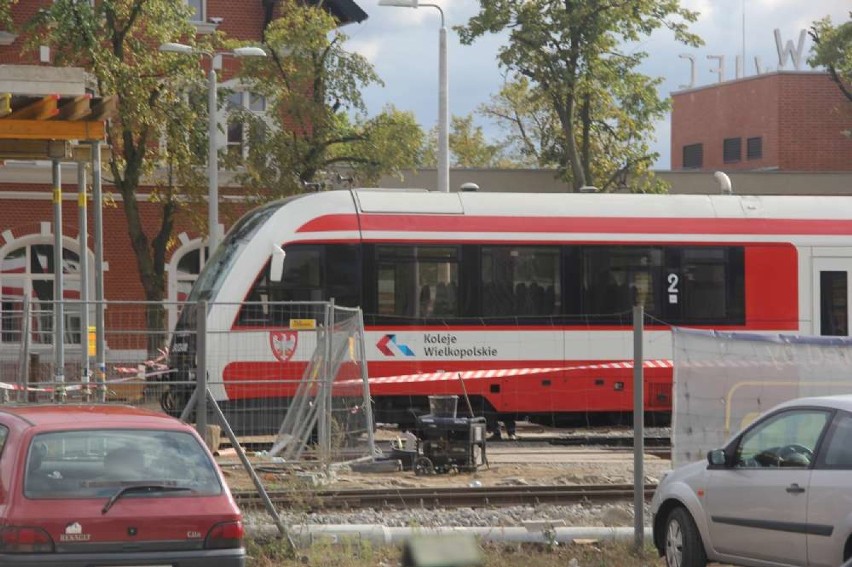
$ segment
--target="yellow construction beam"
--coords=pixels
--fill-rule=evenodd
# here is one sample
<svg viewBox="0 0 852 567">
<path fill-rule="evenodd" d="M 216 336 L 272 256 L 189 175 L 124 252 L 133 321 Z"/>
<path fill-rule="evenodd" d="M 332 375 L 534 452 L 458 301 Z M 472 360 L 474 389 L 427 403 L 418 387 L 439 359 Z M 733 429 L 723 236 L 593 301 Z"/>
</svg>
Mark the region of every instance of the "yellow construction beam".
<svg viewBox="0 0 852 567">
<path fill-rule="evenodd" d="M 87 121 L 33 120 L 17 120 L 16 119 L 0 119 L 0 139 L 53 140 L 78 140 L 93 141 L 98 140 L 102 141 L 106 139 L 105 122 L 98 120 Z"/>
<path fill-rule="evenodd" d="M 72 152 L 70 142 L 66 141 L 46 140 L 0 139 L 0 159 L 65 159 L 72 156 Z"/>
<path fill-rule="evenodd" d="M 70 160 L 72 161 L 83 162 L 87 163 L 91 162 L 93 153 L 90 145 L 87 144 L 83 145 L 72 146 Z M 107 145 L 101 145 L 101 159 L 104 164 L 112 158 L 111 147 Z"/>
<path fill-rule="evenodd" d="M 54 117 L 58 114 L 58 105 L 59 95 L 48 95 L 25 106 L 14 111 L 8 115 L 8 119 L 19 120 L 43 120 Z"/>
<path fill-rule="evenodd" d="M 115 95 L 110 95 L 99 100 L 92 109 L 92 114 L 90 119 L 95 120 L 109 120 L 115 115 L 117 111 L 118 97 Z"/>
<path fill-rule="evenodd" d="M 66 103 L 60 108 L 58 113 L 54 118 L 58 120 L 79 120 L 90 115 L 92 111 L 90 103 L 92 97 L 89 93 L 74 98 L 73 100 Z"/>
</svg>

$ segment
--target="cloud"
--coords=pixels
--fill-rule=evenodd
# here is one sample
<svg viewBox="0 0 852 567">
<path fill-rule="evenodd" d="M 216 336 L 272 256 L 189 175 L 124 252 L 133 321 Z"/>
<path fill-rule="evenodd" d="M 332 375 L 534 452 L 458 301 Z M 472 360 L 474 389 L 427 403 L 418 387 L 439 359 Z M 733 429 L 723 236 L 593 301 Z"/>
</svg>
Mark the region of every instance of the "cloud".
<svg viewBox="0 0 852 567">
<path fill-rule="evenodd" d="M 746 52 L 745 75 L 755 75 L 754 57 L 760 57 L 763 67 L 778 68 L 778 58 L 773 30 L 779 28 L 783 42 L 797 42 L 799 31 L 829 14 L 835 22 L 847 21 L 849 3 L 836 0 L 725 0 L 682 0 L 682 6 L 700 13 L 699 20 L 689 28 L 704 39 L 705 46 L 693 48 L 677 43 L 668 29 L 662 29 L 630 48 L 649 53 L 641 68 L 647 75 L 664 78 L 659 95 L 666 97 L 689 81 L 689 64 L 677 56 L 684 52 L 695 57 L 697 85 L 707 85 L 716 81 L 718 77 L 709 70 L 717 64 L 707 55 L 725 55 L 726 80 L 734 78 L 736 56 Z M 436 124 L 438 77 L 438 15 L 434 9 L 423 7 L 416 9 L 377 6 L 377 0 L 361 3 L 370 16 L 364 23 L 346 27 L 344 31 L 352 37 L 347 48 L 360 52 L 370 60 L 385 83 L 385 88 L 371 87 L 364 92 L 364 99 L 371 113 L 379 112 L 385 104 L 391 103 L 403 110 L 411 110 L 426 130 Z M 437 0 L 445 12 L 448 27 L 449 95 L 450 112 L 458 116 L 468 114 L 498 91 L 502 84 L 502 73 L 497 62 L 497 52 L 506 43 L 507 33 L 484 36 L 470 46 L 461 45 L 451 27 L 465 23 L 478 12 L 479 2 L 475 0 Z M 662 155 L 656 167 L 670 167 L 670 125 L 668 118 L 657 125 L 654 149 Z M 484 119 L 479 119 L 488 134 L 497 137 L 500 133 Z M 804 57 L 810 49 L 811 41 L 807 37 Z M 745 12 L 745 41 L 743 41 L 743 8 Z"/>
<path fill-rule="evenodd" d="M 379 57 L 380 52 L 384 46 L 384 42 L 378 39 L 358 39 L 348 42 L 348 50 L 359 54 L 366 58 L 371 64 L 375 65 Z"/>
</svg>

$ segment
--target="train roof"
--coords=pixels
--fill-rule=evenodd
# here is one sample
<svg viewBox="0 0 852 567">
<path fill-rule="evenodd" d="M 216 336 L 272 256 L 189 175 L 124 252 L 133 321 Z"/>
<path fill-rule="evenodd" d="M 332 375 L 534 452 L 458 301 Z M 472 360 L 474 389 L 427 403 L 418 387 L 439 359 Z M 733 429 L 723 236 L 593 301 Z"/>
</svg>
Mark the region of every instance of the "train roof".
<svg viewBox="0 0 852 567">
<path fill-rule="evenodd" d="M 452 214 L 482 216 L 558 216 L 712 218 L 745 218 L 852 219 L 852 196 L 776 196 L 720 195 L 626 194 L 588 193 L 544 193 L 460 192 L 442 193 L 433 191 L 404 189 L 376 189 L 365 188 L 352 190 L 358 211 L 363 214 Z"/>
</svg>

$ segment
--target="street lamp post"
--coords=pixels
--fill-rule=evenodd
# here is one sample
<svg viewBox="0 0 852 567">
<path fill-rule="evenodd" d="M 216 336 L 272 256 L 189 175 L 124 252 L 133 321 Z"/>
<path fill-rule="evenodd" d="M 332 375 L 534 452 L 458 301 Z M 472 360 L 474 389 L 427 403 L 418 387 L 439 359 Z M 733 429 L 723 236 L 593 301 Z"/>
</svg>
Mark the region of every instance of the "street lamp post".
<svg viewBox="0 0 852 567">
<path fill-rule="evenodd" d="M 439 129 L 438 152 L 437 185 L 439 192 L 449 192 L 449 125 L 448 92 L 447 45 L 447 32 L 443 10 L 437 4 L 421 3 L 417 0 L 379 0 L 379 6 L 406 7 L 410 8 L 427 7 L 434 7 L 440 12 L 441 22 L 439 45 L 439 92 L 438 125 Z"/>
<path fill-rule="evenodd" d="M 187 55 L 194 54 L 210 57 L 211 62 L 208 77 L 208 258 L 213 254 L 219 243 L 218 202 L 218 149 L 216 144 L 217 126 L 217 76 L 214 61 L 216 55 L 230 54 L 239 57 L 265 57 L 266 53 L 259 47 L 240 47 L 228 52 L 216 53 L 199 50 L 188 45 L 176 43 L 164 43 L 158 48 L 162 52 L 178 53 Z"/>
</svg>

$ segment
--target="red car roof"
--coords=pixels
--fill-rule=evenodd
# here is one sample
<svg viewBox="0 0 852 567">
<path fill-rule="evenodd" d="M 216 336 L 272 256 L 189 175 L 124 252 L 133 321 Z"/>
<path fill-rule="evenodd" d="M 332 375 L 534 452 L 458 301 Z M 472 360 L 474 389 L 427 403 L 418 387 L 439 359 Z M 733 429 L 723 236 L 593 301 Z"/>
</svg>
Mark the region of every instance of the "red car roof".
<svg viewBox="0 0 852 567">
<path fill-rule="evenodd" d="M 33 425 L 50 427 L 56 425 L 64 426 L 77 425 L 84 427 L 96 424 L 126 427 L 142 426 L 175 429 L 187 427 L 177 420 L 165 414 L 127 405 L 64 404 L 62 405 L 20 405 L 0 406 L 0 414 L 8 414 L 16 416 Z"/>
</svg>

